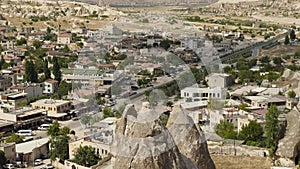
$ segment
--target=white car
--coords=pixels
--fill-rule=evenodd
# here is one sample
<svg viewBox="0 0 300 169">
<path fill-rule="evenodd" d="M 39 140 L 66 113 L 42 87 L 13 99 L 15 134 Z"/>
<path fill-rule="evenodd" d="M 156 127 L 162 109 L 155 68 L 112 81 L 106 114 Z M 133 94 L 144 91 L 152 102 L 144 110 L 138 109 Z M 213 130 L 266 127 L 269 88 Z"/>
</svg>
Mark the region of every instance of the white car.
<svg viewBox="0 0 300 169">
<path fill-rule="evenodd" d="M 13 164 L 6 164 L 2 166 L 4 167 L 2 168 L 9 169 L 14 169 L 15 168 Z"/>
<path fill-rule="evenodd" d="M 36 159 L 34 162 L 34 166 L 38 166 L 42 164 L 42 160 L 40 159 Z"/>
</svg>

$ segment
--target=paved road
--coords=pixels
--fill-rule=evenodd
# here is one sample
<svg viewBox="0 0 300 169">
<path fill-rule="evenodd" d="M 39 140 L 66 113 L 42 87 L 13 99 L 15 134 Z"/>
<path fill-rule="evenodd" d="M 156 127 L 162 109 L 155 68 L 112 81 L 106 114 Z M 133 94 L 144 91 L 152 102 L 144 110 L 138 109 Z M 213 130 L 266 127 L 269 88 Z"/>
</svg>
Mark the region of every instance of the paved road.
<svg viewBox="0 0 300 169">
<path fill-rule="evenodd" d="M 224 54 L 220 56 L 221 61 L 227 61 L 248 53 L 252 53 L 250 54 L 252 55 L 253 50 L 256 50 L 270 45 L 275 42 L 284 38 L 289 32 L 285 32 L 287 33 L 284 33 L 268 40 L 266 41 L 260 42 L 253 45 L 252 45 L 240 50 L 234 51 L 232 53 L 228 54 Z"/>
</svg>

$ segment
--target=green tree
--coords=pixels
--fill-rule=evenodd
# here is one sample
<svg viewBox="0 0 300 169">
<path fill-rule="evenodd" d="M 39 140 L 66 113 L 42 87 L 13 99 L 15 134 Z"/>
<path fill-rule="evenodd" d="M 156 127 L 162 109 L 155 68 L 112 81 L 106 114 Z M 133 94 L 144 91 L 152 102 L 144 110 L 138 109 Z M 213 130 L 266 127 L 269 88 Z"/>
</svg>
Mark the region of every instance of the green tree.
<svg viewBox="0 0 300 169">
<path fill-rule="evenodd" d="M 247 125 L 243 126 L 242 127 L 241 131 L 239 133 L 238 138 L 242 140 L 253 141 L 257 141 L 261 139 L 263 135 L 263 129 L 260 124 L 253 120 L 251 121 Z"/>
<path fill-rule="evenodd" d="M 234 130 L 234 127 L 233 123 L 226 121 L 222 120 L 216 127 L 215 130 L 216 134 L 217 134 L 223 138 L 226 139 L 235 139 L 237 138 L 237 134 Z"/>
<path fill-rule="evenodd" d="M 268 149 L 269 147 L 269 153 L 271 157 L 274 156 L 275 153 L 277 148 L 277 144 L 279 136 L 279 120 L 278 122 L 279 111 L 275 105 L 271 105 L 271 106 L 268 112 L 267 113 L 265 118 L 266 122 L 265 128 L 266 136 L 266 145 Z"/>
<path fill-rule="evenodd" d="M 24 80 L 28 82 L 38 82 L 38 75 L 34 64 L 32 60 L 26 60 L 25 63 L 25 75 Z"/>
<path fill-rule="evenodd" d="M 60 83 L 61 79 L 61 76 L 60 65 L 59 65 L 57 57 L 53 57 L 53 74 L 55 78 L 55 80 L 59 81 Z"/>
<path fill-rule="evenodd" d="M 0 166 L 4 165 L 4 163 L 5 165 L 7 160 L 5 154 L 1 149 L 0 152 Z"/>
<path fill-rule="evenodd" d="M 36 49 L 40 48 L 42 44 L 40 40 L 35 40 L 32 44 L 32 46 L 36 47 L 34 48 Z"/>
<path fill-rule="evenodd" d="M 1 71 L 3 66 L 5 63 L 5 61 L 2 54 L 0 62 L 0 69 Z"/>
<path fill-rule="evenodd" d="M 51 78 L 51 74 L 50 70 L 48 66 L 48 60 L 46 59 L 44 60 L 43 69 L 45 77 L 45 79 L 47 79 Z"/>
<path fill-rule="evenodd" d="M 70 128 L 66 127 L 60 128 L 60 124 L 56 121 L 47 129 L 47 135 L 50 136 L 50 148 L 49 155 L 51 160 L 55 160 L 57 158 L 64 160 L 69 159 L 69 147 L 65 145 L 68 145 L 69 136 L 68 135 L 70 132 Z"/>
<path fill-rule="evenodd" d="M 20 39 L 16 41 L 16 46 L 20 46 L 26 44 L 27 44 L 27 40 L 24 38 L 20 38 Z"/>
<path fill-rule="evenodd" d="M 168 39 L 164 40 L 163 39 L 160 43 L 160 47 L 165 48 L 163 49 L 168 50 L 170 48 L 171 44 L 172 41 L 171 41 Z"/>
<path fill-rule="evenodd" d="M 295 98 L 296 96 L 296 95 L 295 91 L 289 91 L 288 94 L 289 98 Z"/>
<path fill-rule="evenodd" d="M 64 82 L 66 81 L 61 81 L 58 87 L 58 95 L 60 99 L 62 96 L 68 95 L 68 92 L 72 90 L 72 84 L 70 83 Z"/>
<path fill-rule="evenodd" d="M 294 29 L 292 29 L 290 33 L 290 38 L 293 42 L 296 38 L 296 35 Z"/>
<path fill-rule="evenodd" d="M 47 130 L 47 135 L 53 137 L 54 136 L 58 136 L 60 131 L 60 127 L 59 129 L 60 126 L 58 122 L 56 121 L 53 123 L 52 124 Z"/>
<path fill-rule="evenodd" d="M 97 156 L 94 148 L 90 146 L 80 146 L 77 150 L 77 151 L 74 156 L 75 157 L 73 161 L 83 166 L 89 167 L 94 165 L 98 163 L 98 162 L 101 158 L 98 156 Z"/>
<path fill-rule="evenodd" d="M 114 113 L 110 107 L 105 107 L 103 110 L 103 114 L 104 118 L 110 117 L 114 117 L 115 116 Z"/>
<path fill-rule="evenodd" d="M 6 141 L 7 143 L 14 142 L 17 144 L 20 143 L 22 143 L 24 138 L 26 138 L 24 136 L 20 136 L 15 133 L 12 133 L 12 135 L 6 138 Z"/>
<path fill-rule="evenodd" d="M 171 101 L 167 101 L 166 104 L 166 106 L 171 107 L 172 107 L 174 103 Z"/>
<path fill-rule="evenodd" d="M 279 65 L 283 62 L 281 58 L 279 57 L 274 57 L 273 59 L 273 63 L 277 65 Z"/>
<path fill-rule="evenodd" d="M 81 116 L 80 121 L 80 122 L 86 126 L 90 124 L 91 118 L 91 116 L 86 114 L 85 114 Z"/>
<path fill-rule="evenodd" d="M 284 42 L 285 45 L 288 45 L 290 43 L 290 39 L 288 35 L 286 35 Z"/>
</svg>

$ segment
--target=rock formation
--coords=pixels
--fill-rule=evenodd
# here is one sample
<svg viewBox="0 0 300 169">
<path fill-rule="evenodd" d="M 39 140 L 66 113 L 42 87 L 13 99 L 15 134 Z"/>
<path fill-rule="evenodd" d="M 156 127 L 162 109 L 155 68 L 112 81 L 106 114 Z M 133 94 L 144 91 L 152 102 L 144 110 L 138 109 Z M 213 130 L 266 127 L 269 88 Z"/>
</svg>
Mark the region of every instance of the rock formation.
<svg viewBox="0 0 300 169">
<path fill-rule="evenodd" d="M 170 116 L 166 127 L 167 127 L 173 137 L 175 142 L 179 149 L 182 155 L 186 165 L 190 169 L 214 169 L 215 166 L 212 160 L 208 151 L 207 143 L 204 134 L 199 127 L 199 130 L 194 122 L 192 118 L 185 114 L 182 110 L 179 105 L 175 105 L 172 112 Z"/>
<path fill-rule="evenodd" d="M 171 116 L 171 120 L 168 124 L 170 131 L 164 126 L 162 124 L 158 116 L 154 115 L 155 111 L 151 109 L 149 103 L 143 103 L 142 110 L 137 113 L 133 105 L 127 105 L 124 111 L 123 116 L 117 123 L 113 142 L 111 146 L 112 158 L 112 168 L 117 169 L 201 169 L 213 169 L 215 168 L 207 150 L 207 146 L 203 134 L 201 135 L 194 124 L 189 117 L 185 116 L 180 110 L 179 108 L 175 109 L 175 114 Z M 181 122 L 177 123 L 177 118 L 184 118 L 183 122 L 187 122 L 193 125 L 181 125 Z M 175 132 L 177 127 L 178 133 Z M 182 134 L 183 137 L 179 136 Z"/>
<path fill-rule="evenodd" d="M 299 160 L 300 152 L 300 113 L 296 106 L 294 109 L 287 114 L 287 126 L 284 138 L 279 141 L 278 148 L 275 154 L 282 158 L 285 158 L 286 164 L 282 164 L 282 165 L 289 166 L 293 165 L 294 161 L 297 164 Z"/>
</svg>

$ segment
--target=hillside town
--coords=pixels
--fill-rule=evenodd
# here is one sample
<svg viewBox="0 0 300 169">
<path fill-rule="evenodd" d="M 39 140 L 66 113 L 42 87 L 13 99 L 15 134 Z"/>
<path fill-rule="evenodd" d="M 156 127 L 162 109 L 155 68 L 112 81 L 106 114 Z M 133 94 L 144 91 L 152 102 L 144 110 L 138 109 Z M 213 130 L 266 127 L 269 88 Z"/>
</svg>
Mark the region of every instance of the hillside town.
<svg viewBox="0 0 300 169">
<path fill-rule="evenodd" d="M 299 84 L 300 76 L 300 29 L 298 25 L 278 24 L 263 20 L 256 21 L 237 18 L 250 16 L 236 13 L 232 19 L 233 12 L 227 3 L 220 3 L 188 9 L 175 2 L 176 6 L 169 7 L 166 15 L 162 11 L 139 8 L 110 8 L 107 2 L 86 5 L 82 2 L 64 2 L 14 1 L 0 1 L 0 168 L 77 169 L 111 169 L 136 168 L 157 169 L 162 168 L 199 169 L 231 168 L 238 159 L 258 160 L 259 168 L 299 167 L 300 119 L 300 88 Z M 252 14 L 258 17 L 259 8 L 270 3 L 255 3 L 246 2 L 233 5 L 242 8 L 251 4 Z M 284 5 L 275 3 L 269 7 L 276 9 Z M 223 163 L 227 158 L 237 158 L 229 161 L 230 165 Z M 249 163 L 241 165 L 246 169 L 254 165 Z M 270 8 L 264 8 L 264 12 L 270 12 Z M 137 2 L 132 6 L 141 6 Z"/>
</svg>

